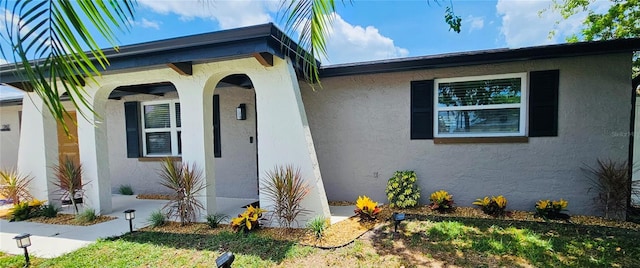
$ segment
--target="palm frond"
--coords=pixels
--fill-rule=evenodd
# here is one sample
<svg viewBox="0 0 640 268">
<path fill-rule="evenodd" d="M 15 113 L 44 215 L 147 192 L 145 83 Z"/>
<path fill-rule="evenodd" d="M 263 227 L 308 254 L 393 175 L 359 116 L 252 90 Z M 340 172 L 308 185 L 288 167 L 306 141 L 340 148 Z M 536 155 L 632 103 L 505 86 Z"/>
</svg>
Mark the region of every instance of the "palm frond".
<svg viewBox="0 0 640 268">
<path fill-rule="evenodd" d="M 299 51 L 298 55 L 303 55 L 301 59 L 295 59 L 303 62 L 303 69 L 305 78 L 309 80 L 309 82 L 314 83 L 319 82 L 319 68 L 316 59 L 327 56 L 326 47 L 326 41 L 331 29 L 333 18 L 332 13 L 335 12 L 335 0 L 291 0 L 282 2 L 282 9 L 289 14 L 286 19 L 285 28 L 288 29 L 288 35 L 292 35 L 299 30 L 299 36 L 298 40 L 299 50 L 308 50 L 309 54 Z"/>
<path fill-rule="evenodd" d="M 6 34 L 5 39 L 11 46 L 17 72 L 29 83 L 26 90 L 36 92 L 55 119 L 63 125 L 68 135 L 68 129 L 64 121 L 64 116 L 69 114 L 61 102 L 60 97 L 65 92 L 75 107 L 86 119 L 85 110 L 94 113 L 83 88 L 84 78 L 96 83 L 96 77 L 110 64 L 91 33 L 94 29 L 117 50 L 115 30 L 127 30 L 133 18 L 135 1 L 126 0 L 81 0 L 77 1 L 55 0 L 40 1 L 24 0 L 16 0 L 10 8 L 9 1 L 5 2 L 5 9 L 10 10 L 14 16 L 5 24 Z"/>
</svg>

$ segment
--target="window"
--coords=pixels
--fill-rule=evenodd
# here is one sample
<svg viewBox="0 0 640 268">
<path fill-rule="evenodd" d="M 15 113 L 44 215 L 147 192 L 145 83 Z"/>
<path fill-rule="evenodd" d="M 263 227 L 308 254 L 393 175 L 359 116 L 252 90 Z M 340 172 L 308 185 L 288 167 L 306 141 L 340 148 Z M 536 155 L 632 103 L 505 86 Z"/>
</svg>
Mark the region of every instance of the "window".
<svg viewBox="0 0 640 268">
<path fill-rule="evenodd" d="M 508 74 L 441 79 L 435 79 L 433 124 L 434 137 L 487 137 L 510 136 L 525 136 L 527 109 L 527 102 L 526 73 L 519 73 L 515 74 Z"/>
<path fill-rule="evenodd" d="M 126 138 L 127 158 L 174 156 L 182 155 L 181 128 L 181 107 L 178 100 L 163 100 L 161 101 L 152 101 L 140 103 L 136 101 L 124 102 L 124 107 Z M 219 95 L 213 95 L 213 122 L 214 134 L 214 158 L 221 158 L 220 105 Z"/>
<path fill-rule="evenodd" d="M 145 102 L 141 103 L 142 107 L 142 139 L 144 156 L 175 156 L 181 154 L 181 130 L 180 107 L 180 103 L 174 100 L 168 101 L 159 101 Z"/>
</svg>

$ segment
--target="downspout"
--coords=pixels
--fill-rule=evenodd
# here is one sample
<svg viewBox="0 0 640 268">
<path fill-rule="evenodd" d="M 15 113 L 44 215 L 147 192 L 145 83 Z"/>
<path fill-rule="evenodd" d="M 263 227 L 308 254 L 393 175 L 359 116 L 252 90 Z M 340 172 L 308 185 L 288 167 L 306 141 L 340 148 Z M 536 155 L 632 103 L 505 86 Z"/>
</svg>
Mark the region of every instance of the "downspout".
<svg viewBox="0 0 640 268">
<path fill-rule="evenodd" d="M 629 212 L 631 207 L 632 193 L 632 188 L 634 165 L 634 161 L 633 153 L 634 149 L 635 123 L 636 103 L 636 99 L 640 92 L 640 75 L 639 75 L 632 79 L 631 102 L 631 108 L 629 140 L 628 168 L 628 189 L 629 189 L 627 198 L 626 211 L 625 215 L 628 222 L 629 218 Z"/>
</svg>

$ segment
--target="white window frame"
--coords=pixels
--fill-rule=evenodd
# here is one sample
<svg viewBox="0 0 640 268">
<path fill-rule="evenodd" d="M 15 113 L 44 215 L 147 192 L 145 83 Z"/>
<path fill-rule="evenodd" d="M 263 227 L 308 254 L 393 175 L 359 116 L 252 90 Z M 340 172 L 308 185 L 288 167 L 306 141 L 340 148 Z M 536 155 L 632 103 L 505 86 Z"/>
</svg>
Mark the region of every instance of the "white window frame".
<svg viewBox="0 0 640 268">
<path fill-rule="evenodd" d="M 157 157 L 176 156 L 180 156 L 179 152 L 178 139 L 178 134 L 181 130 L 181 127 L 177 127 L 176 112 L 176 103 L 180 103 L 178 99 L 174 99 L 170 100 L 166 100 L 146 101 L 140 103 L 141 107 L 140 113 L 141 119 L 141 129 L 143 149 L 143 157 Z M 145 122 L 145 106 L 152 105 L 157 105 L 159 104 L 169 104 L 170 127 L 166 128 L 159 128 L 147 129 Z M 147 151 L 146 137 L 147 133 L 153 133 L 156 132 L 170 132 L 171 140 L 171 154 L 148 154 Z"/>
<path fill-rule="evenodd" d="M 527 72 L 521 73 L 511 73 L 492 75 L 472 76 L 449 78 L 434 79 L 434 111 L 433 115 L 434 133 L 434 137 L 438 138 L 459 137 L 502 137 L 525 136 L 527 132 L 528 112 L 528 103 Z M 439 86 L 441 83 L 462 82 L 503 79 L 508 78 L 521 78 L 521 98 L 519 104 L 504 104 L 484 105 L 460 106 L 438 107 L 439 102 L 438 98 Z M 519 132 L 515 133 L 493 133 L 489 132 L 483 133 L 439 133 L 438 118 L 439 111 L 454 111 L 475 110 L 498 109 L 506 109 L 508 108 L 520 108 Z"/>
</svg>

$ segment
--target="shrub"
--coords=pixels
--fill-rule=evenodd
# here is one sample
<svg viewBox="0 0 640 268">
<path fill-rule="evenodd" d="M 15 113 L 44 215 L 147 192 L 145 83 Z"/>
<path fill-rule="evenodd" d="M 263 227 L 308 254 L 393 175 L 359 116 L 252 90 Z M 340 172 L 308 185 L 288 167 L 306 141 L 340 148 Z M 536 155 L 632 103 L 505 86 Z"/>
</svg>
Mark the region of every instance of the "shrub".
<svg viewBox="0 0 640 268">
<path fill-rule="evenodd" d="M 10 213 L 11 217 L 10 221 L 22 221 L 26 220 L 30 218 L 39 216 L 39 211 L 44 202 L 36 199 L 29 201 L 23 201 L 17 204 L 13 205 L 9 213 Z"/>
<path fill-rule="evenodd" d="M 499 196 L 493 196 L 490 198 L 487 196 L 481 199 L 477 199 L 473 204 L 479 206 L 483 212 L 487 214 L 495 217 L 504 215 L 507 203 L 507 199 L 501 195 Z"/>
<path fill-rule="evenodd" d="M 131 185 L 120 185 L 118 190 L 120 194 L 125 195 L 133 195 L 134 193 L 133 189 L 132 189 Z"/>
<path fill-rule="evenodd" d="M 220 223 L 228 218 L 228 216 L 224 214 L 217 213 L 215 214 L 211 214 L 207 215 L 206 219 L 207 221 L 207 225 L 211 228 L 217 228 Z"/>
<path fill-rule="evenodd" d="M 328 227 L 330 224 L 329 225 L 329 220 L 325 218 L 322 216 L 317 216 L 307 223 L 307 228 L 316 238 L 317 239 L 322 239 L 323 236 L 325 231 Z"/>
<path fill-rule="evenodd" d="M 259 228 L 260 224 L 259 223 L 259 219 L 263 213 L 267 211 L 258 207 L 254 207 L 250 204 L 245 211 L 241 214 L 239 214 L 237 218 L 233 218 L 231 221 L 231 225 L 233 229 L 237 232 L 241 232 L 242 233 L 254 230 Z"/>
<path fill-rule="evenodd" d="M 417 205 L 420 197 L 420 189 L 417 185 L 417 178 L 414 171 L 396 171 L 393 177 L 388 180 L 387 186 L 385 191 L 387 195 L 391 208 L 395 207 L 404 208 L 413 207 Z"/>
<path fill-rule="evenodd" d="M 435 210 L 441 213 L 446 212 L 448 212 L 454 209 L 454 202 L 452 196 L 447 192 L 443 190 L 439 190 L 439 191 L 434 192 L 430 195 L 430 199 L 431 203 L 428 207 L 433 210 Z"/>
<path fill-rule="evenodd" d="M 61 200 L 69 199 L 74 208 L 74 211 L 77 215 L 79 211 L 76 200 L 79 195 L 81 199 L 84 193 L 82 189 L 86 184 L 82 184 L 82 165 L 77 165 L 67 156 L 64 161 L 58 165 L 54 166 L 53 169 L 56 179 L 52 183 L 59 188 L 58 192 L 61 192 Z"/>
<path fill-rule="evenodd" d="M 11 200 L 13 205 L 18 205 L 21 201 L 25 201 L 33 198 L 33 196 L 29 193 L 28 189 L 29 183 L 34 179 L 31 177 L 19 175 L 17 171 L 13 170 L 9 171 L 4 170 L 0 170 L 0 195 L 6 198 Z"/>
<path fill-rule="evenodd" d="M 366 220 L 371 220 L 375 219 L 377 214 L 382 210 L 378 207 L 378 203 L 373 201 L 369 197 L 365 196 L 359 196 L 356 202 L 356 208 L 354 211 L 361 219 Z"/>
<path fill-rule="evenodd" d="M 274 205 L 272 209 L 272 213 L 277 219 L 281 227 L 290 228 L 297 217 L 309 212 L 301 207 L 302 200 L 309 194 L 309 186 L 305 183 L 300 174 L 300 170 L 288 165 L 287 167 L 278 166 L 273 170 L 267 173 L 267 177 L 263 191 L 266 196 Z"/>
<path fill-rule="evenodd" d="M 561 211 L 565 210 L 568 205 L 568 202 L 562 199 L 558 200 L 560 201 L 540 200 L 535 204 L 536 211 L 536 215 L 545 219 L 567 219 L 569 216 L 565 214 L 561 213 Z"/>
<path fill-rule="evenodd" d="M 603 160 L 597 159 L 597 167 L 592 167 L 586 166 L 582 169 L 588 173 L 588 178 L 590 182 L 591 186 L 588 191 L 595 190 L 597 194 L 593 201 L 602 209 L 602 212 L 606 218 L 624 219 L 624 213 L 626 210 L 627 202 L 632 190 L 629 183 L 629 168 L 626 161 L 618 162 L 611 160 Z"/>
<path fill-rule="evenodd" d="M 148 224 L 149 223 L 151 227 L 158 227 L 163 226 L 166 222 L 166 216 L 161 210 L 157 210 L 152 212 L 147 219 Z"/>
<path fill-rule="evenodd" d="M 89 223 L 94 221 L 97 219 L 97 215 L 94 208 L 88 208 L 83 211 L 75 216 L 75 220 L 80 223 Z"/>
<path fill-rule="evenodd" d="M 54 204 L 47 204 L 49 205 L 44 205 L 40 208 L 39 213 L 40 216 L 43 216 L 49 218 L 55 218 L 60 210 L 60 208 L 55 206 Z"/>
<path fill-rule="evenodd" d="M 168 158 L 164 158 L 160 174 L 161 180 L 160 184 L 168 188 L 174 192 L 172 199 L 162 209 L 166 209 L 168 217 L 175 217 L 179 219 L 182 225 L 189 223 L 195 222 L 200 214 L 200 211 L 205 208 L 197 198 L 197 193 L 206 188 L 201 170 L 196 167 L 196 165 L 180 164 Z"/>
</svg>

